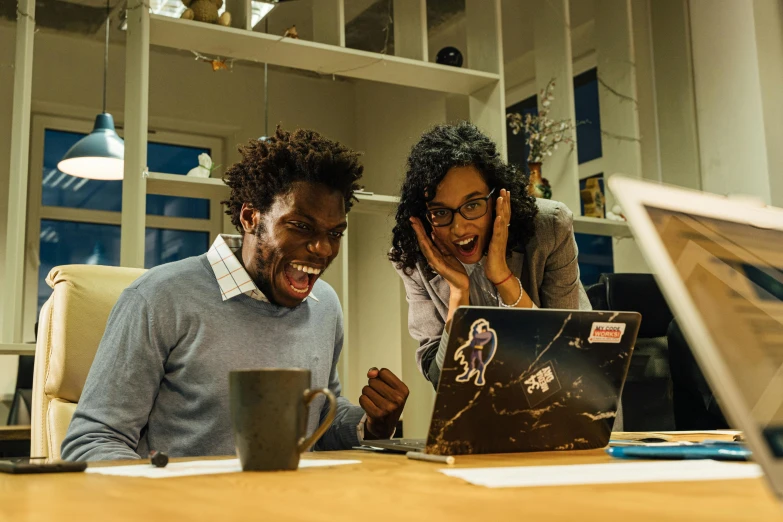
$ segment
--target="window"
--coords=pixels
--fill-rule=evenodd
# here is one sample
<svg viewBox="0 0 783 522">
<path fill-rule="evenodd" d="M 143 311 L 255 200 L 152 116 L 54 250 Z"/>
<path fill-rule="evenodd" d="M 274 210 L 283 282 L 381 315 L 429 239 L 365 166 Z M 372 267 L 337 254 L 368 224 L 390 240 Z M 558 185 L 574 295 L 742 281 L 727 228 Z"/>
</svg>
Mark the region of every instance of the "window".
<svg viewBox="0 0 783 522">
<path fill-rule="evenodd" d="M 574 97 L 576 122 L 584 122 L 576 128 L 578 161 L 579 165 L 602 157 L 600 117 L 597 75 L 597 69 L 593 68 L 574 77 Z M 526 138 L 522 132 L 515 136 L 507 125 L 507 138 L 509 162 L 526 170 L 527 159 L 529 152 L 529 147 L 525 144 Z M 538 115 L 537 96 L 535 94 L 507 108 L 507 112 Z"/>
<path fill-rule="evenodd" d="M 576 127 L 578 160 L 580 165 L 602 157 L 601 129 L 597 75 L 597 69 L 593 68 L 574 77 L 574 90 L 575 112 L 576 121 L 582 123 Z"/>
<path fill-rule="evenodd" d="M 80 179 L 60 172 L 55 165 L 71 146 L 89 131 L 90 123 L 35 115 L 31 152 L 26 283 L 25 325 L 32 327 L 43 304 L 52 292 L 44 280 L 53 267 L 66 264 L 95 264 L 116 266 L 120 265 L 120 229 L 122 205 L 122 182 Z M 215 235 L 221 232 L 223 217 L 217 195 L 205 191 L 204 197 L 184 197 L 171 193 L 146 195 L 147 225 L 145 237 L 145 268 L 205 253 Z M 221 164 L 223 148 L 221 139 L 165 132 L 158 132 L 151 136 L 148 145 L 148 166 L 150 171 L 182 175 L 198 165 L 198 154 L 209 153 L 216 164 Z"/>
</svg>

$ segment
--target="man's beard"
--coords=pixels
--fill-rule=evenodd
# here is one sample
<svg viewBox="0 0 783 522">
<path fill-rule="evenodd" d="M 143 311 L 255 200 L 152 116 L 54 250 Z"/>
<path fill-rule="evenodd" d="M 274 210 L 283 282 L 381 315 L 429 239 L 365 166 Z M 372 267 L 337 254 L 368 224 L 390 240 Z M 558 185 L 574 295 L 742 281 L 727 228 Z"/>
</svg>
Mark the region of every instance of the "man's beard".
<svg viewBox="0 0 783 522">
<path fill-rule="evenodd" d="M 253 233 L 257 240 L 255 256 L 252 261 L 255 266 L 256 277 L 254 278 L 254 282 L 259 289 L 270 302 L 274 304 L 279 305 L 274 299 L 272 289 L 272 260 L 276 256 L 282 258 L 282 252 L 275 248 L 269 246 L 269 242 L 264 225 L 260 222 Z"/>
</svg>

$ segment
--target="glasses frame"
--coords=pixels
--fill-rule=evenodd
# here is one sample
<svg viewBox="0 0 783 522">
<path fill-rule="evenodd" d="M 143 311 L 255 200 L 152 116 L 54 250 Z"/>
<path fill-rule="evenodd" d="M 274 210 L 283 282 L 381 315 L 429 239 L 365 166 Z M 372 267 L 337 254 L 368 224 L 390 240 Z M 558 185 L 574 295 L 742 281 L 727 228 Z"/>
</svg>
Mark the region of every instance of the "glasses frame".
<svg viewBox="0 0 783 522">
<path fill-rule="evenodd" d="M 459 213 L 465 220 L 475 220 L 484 217 L 489 211 L 490 206 L 489 201 L 496 189 L 494 187 L 487 196 L 472 199 L 464 203 L 457 208 L 439 207 L 432 210 L 449 210 L 451 213 L 451 217 L 447 223 L 441 224 L 435 224 L 432 219 L 430 213 L 430 209 L 427 209 L 426 214 L 427 221 L 434 227 L 442 227 L 451 225 L 454 219 L 455 213 Z M 470 204 L 482 200 L 487 203 L 484 214 L 472 218 L 467 216 L 462 212 L 462 208 Z"/>
</svg>

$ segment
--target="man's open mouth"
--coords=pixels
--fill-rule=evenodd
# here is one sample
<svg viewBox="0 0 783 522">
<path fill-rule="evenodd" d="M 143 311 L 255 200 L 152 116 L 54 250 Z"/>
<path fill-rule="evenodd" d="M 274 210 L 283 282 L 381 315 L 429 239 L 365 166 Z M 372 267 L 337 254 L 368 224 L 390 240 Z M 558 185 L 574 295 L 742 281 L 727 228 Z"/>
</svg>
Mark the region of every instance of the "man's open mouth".
<svg viewBox="0 0 783 522">
<path fill-rule="evenodd" d="M 476 253 L 478 246 L 478 235 L 473 235 L 454 242 L 453 243 L 456 248 L 458 253 L 462 256 L 466 257 L 470 257 Z"/>
<path fill-rule="evenodd" d="M 312 289 L 315 282 L 322 272 L 322 268 L 302 264 L 294 262 L 286 265 L 284 274 L 290 288 L 295 295 L 305 298 Z"/>
</svg>

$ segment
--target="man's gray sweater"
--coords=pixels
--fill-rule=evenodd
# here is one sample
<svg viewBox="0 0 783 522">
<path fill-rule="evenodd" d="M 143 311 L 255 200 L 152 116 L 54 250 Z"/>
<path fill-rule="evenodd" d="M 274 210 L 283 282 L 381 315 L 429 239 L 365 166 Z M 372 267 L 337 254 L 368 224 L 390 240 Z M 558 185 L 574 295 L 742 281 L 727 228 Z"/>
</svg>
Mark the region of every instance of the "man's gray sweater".
<svg viewBox="0 0 783 522">
<path fill-rule="evenodd" d="M 113 309 L 62 447 L 62 458 L 69 460 L 135 459 L 147 456 L 151 449 L 166 452 L 173 457 L 235 454 L 229 410 L 228 373 L 235 369 L 272 368 L 305 368 L 312 371 L 312 388 L 329 387 L 338 397 L 337 420 L 314 448 L 322 450 L 345 449 L 358 445 L 357 426 L 365 413 L 342 396 L 336 367 L 343 341 L 342 311 L 335 291 L 320 279 L 312 291 L 319 301 L 309 298 L 292 310 L 240 295 L 225 301 L 206 255 L 202 255 L 151 269 L 124 291 Z M 325 397 L 319 396 L 310 404 L 307 431 L 311 434 L 325 415 Z"/>
</svg>

